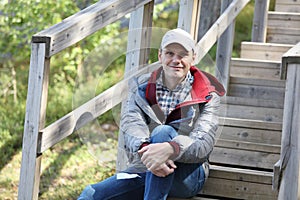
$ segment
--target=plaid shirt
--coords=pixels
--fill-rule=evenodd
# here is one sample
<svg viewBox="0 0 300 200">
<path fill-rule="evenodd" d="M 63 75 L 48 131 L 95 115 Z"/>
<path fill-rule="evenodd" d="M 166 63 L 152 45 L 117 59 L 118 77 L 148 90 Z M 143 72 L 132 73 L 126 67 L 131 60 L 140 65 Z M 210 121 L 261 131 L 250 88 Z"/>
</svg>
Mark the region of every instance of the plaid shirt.
<svg viewBox="0 0 300 200">
<path fill-rule="evenodd" d="M 156 85 L 156 95 L 159 105 L 164 113 L 165 117 L 167 117 L 170 113 L 172 111 L 175 109 L 176 105 L 182 102 L 187 98 L 190 93 L 194 79 L 190 72 L 188 72 L 186 77 L 181 83 L 177 85 L 175 89 L 173 90 L 168 89 L 167 87 L 163 85 L 163 80 L 162 78 L 163 74 L 162 72 L 160 76 L 157 80 Z"/>
</svg>

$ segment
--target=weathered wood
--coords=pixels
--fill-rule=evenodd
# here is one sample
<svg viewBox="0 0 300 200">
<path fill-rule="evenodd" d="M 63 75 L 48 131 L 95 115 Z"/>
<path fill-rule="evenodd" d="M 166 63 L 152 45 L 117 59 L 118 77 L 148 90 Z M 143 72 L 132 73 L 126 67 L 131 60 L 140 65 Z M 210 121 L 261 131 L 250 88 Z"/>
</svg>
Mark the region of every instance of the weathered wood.
<svg viewBox="0 0 300 200">
<path fill-rule="evenodd" d="M 283 80 L 269 80 L 249 78 L 237 77 L 231 77 L 230 80 L 232 84 L 241 84 L 248 85 L 261 86 L 281 88 L 285 88 L 285 81 Z"/>
<path fill-rule="evenodd" d="M 265 122 L 260 120 L 246 119 L 231 118 L 227 117 L 226 118 L 222 117 L 220 117 L 220 121 L 226 125 L 230 126 L 239 127 L 251 127 L 259 129 L 272 130 L 278 130 L 278 131 L 282 130 L 282 123 L 280 122 Z"/>
<path fill-rule="evenodd" d="M 276 0 L 275 9 L 275 11 L 282 12 L 292 12 L 299 13 L 300 11 L 300 2 L 297 0 Z"/>
<path fill-rule="evenodd" d="M 219 138 L 220 139 L 231 140 L 245 142 L 253 143 L 257 143 L 269 145 L 280 145 L 281 143 L 281 131 L 277 130 L 277 131 L 273 130 L 257 129 L 250 127 L 240 127 L 224 126 L 220 126 L 220 129 L 222 129 L 222 132 Z"/>
<path fill-rule="evenodd" d="M 282 101 L 283 101 L 284 97 L 284 88 L 271 87 L 263 86 L 248 85 L 238 84 L 230 84 L 228 94 L 232 96 L 234 96 L 248 98 L 267 99 L 265 100 L 272 99 L 276 99 Z"/>
<path fill-rule="evenodd" d="M 36 156 L 38 155 L 37 148 L 38 144 L 39 130 L 44 127 L 45 119 L 45 113 L 47 97 L 47 91 L 49 71 L 49 67 L 50 61 L 45 59 L 45 51 L 46 45 L 43 43 L 39 43 L 37 44 L 33 43 L 31 49 L 32 47 L 30 62 L 28 89 L 26 107 L 26 112 L 24 128 L 24 132 L 22 150 L 22 158 L 20 178 L 18 194 L 18 199 L 24 199 L 29 200 L 38 198 L 40 172 L 41 156 Z"/>
<path fill-rule="evenodd" d="M 226 116 L 231 118 L 250 119 L 266 121 L 279 122 L 283 121 L 282 120 L 283 109 L 274 108 L 270 108 L 258 107 L 250 106 L 232 105 L 229 104 L 222 106 L 220 110 L 220 113 L 226 113 Z"/>
<path fill-rule="evenodd" d="M 252 29 L 252 34 L 251 41 L 254 42 L 265 42 L 266 40 L 267 25 L 268 15 L 269 6 L 270 0 L 256 0 L 255 2 L 255 6 L 253 22 Z"/>
<path fill-rule="evenodd" d="M 234 37 L 235 27 L 235 20 L 232 21 L 232 22 L 227 28 L 218 40 L 216 58 L 216 66 L 215 73 L 217 78 L 222 82 L 225 89 L 227 91 L 228 89 L 230 69 L 230 60 L 232 53 Z M 233 0 L 225 0 L 227 1 L 222 1 L 221 12 L 223 13 L 228 6 L 229 6 L 232 1 Z"/>
<path fill-rule="evenodd" d="M 231 76 L 241 77 L 245 77 L 258 79 L 264 79 L 279 80 L 280 78 L 280 72 L 281 66 L 280 68 L 281 63 L 279 61 L 275 61 L 255 60 L 251 59 L 235 58 L 231 58 L 231 62 L 230 73 Z"/>
<path fill-rule="evenodd" d="M 255 151 L 259 152 L 270 153 L 279 154 L 280 152 L 280 145 L 272 145 L 260 142 L 258 143 L 250 142 L 246 142 L 238 140 L 234 140 L 218 139 L 215 146 L 218 147 L 228 149 L 235 149 L 240 150 Z"/>
<path fill-rule="evenodd" d="M 294 46 L 295 45 L 283 44 L 269 43 L 249 42 L 242 42 L 241 45 L 241 58 L 250 59 L 262 60 L 279 61 L 281 62 L 282 55 L 288 51 L 288 50 Z"/>
<path fill-rule="evenodd" d="M 150 0 L 113 0 L 105 2 L 100 1 L 65 19 L 61 22 L 51 27 L 36 34 L 32 37 L 32 41 L 36 43 L 40 43 L 41 42 L 46 43 L 46 57 L 50 57 L 55 54 L 68 47 L 78 42 L 84 38 L 88 36 L 107 25 L 112 23 L 134 10 L 150 2 Z"/>
<path fill-rule="evenodd" d="M 272 43 L 291 44 L 295 45 L 296 44 L 300 41 L 300 29 L 293 28 L 291 29 L 284 28 L 278 27 L 268 27 L 267 32 L 267 42 Z"/>
<path fill-rule="evenodd" d="M 300 159 L 300 139 L 299 141 L 300 129 L 300 80 L 300 45 L 298 42 L 298 45 L 285 54 L 285 57 L 283 57 L 283 61 L 284 69 L 287 69 L 287 79 L 285 99 L 284 108 L 283 125 L 282 138 L 282 145 L 280 162 L 280 166 L 282 177 L 279 192 L 279 199 L 295 199 L 299 198 L 300 192 L 299 174 L 300 166 L 299 167 Z"/>
<path fill-rule="evenodd" d="M 282 61 L 281 72 L 281 79 L 285 80 L 286 79 L 287 65 L 293 63 L 299 63 L 300 61 L 300 56 L 299 58 L 300 50 L 300 41 L 296 46 L 292 48 L 287 52 L 283 55 Z"/>
<path fill-rule="evenodd" d="M 258 151 L 246 150 L 241 149 L 231 148 L 220 147 L 216 146 L 210 156 L 210 161 L 212 164 L 224 166 L 225 165 L 230 165 L 235 166 L 241 168 L 246 168 L 248 167 L 266 169 L 273 170 L 273 168 L 274 164 L 278 161 L 280 157 L 279 153 L 262 152 Z M 257 146 L 259 146 L 258 143 Z"/>
<path fill-rule="evenodd" d="M 202 0 L 180 0 L 179 12 L 178 17 L 178 23 L 177 27 L 178 27 L 190 33 L 195 40 L 196 41 L 197 41 L 198 31 L 198 26 L 200 18 L 200 13 Z"/>
<path fill-rule="evenodd" d="M 293 28 L 300 28 L 300 13 L 294 13 L 278 12 L 274 12 L 270 11 L 269 13 L 268 11 L 268 27 L 283 27 L 288 29 Z"/>
<path fill-rule="evenodd" d="M 221 99 L 222 105 L 225 104 L 239 105 L 250 106 L 262 107 L 275 108 L 283 108 L 283 102 L 277 99 L 258 99 L 242 97 L 228 96 L 226 96 L 226 98 Z"/>
<path fill-rule="evenodd" d="M 219 196 L 224 199 L 225 197 L 229 198 L 252 199 L 276 199 L 277 193 L 273 191 L 271 185 L 272 177 L 272 173 L 263 171 L 242 169 L 238 168 L 234 168 L 221 166 L 211 165 L 210 169 L 211 168 L 208 180 L 200 194 L 207 194 Z"/>
<path fill-rule="evenodd" d="M 218 19 L 206 33 L 197 44 L 196 47 L 197 57 L 196 55 L 195 62 L 196 64 L 200 62 L 201 59 L 205 56 L 208 51 L 227 28 L 233 21 L 240 12 L 246 5 L 249 1 L 250 0 L 234 0 L 222 14 Z"/>
</svg>

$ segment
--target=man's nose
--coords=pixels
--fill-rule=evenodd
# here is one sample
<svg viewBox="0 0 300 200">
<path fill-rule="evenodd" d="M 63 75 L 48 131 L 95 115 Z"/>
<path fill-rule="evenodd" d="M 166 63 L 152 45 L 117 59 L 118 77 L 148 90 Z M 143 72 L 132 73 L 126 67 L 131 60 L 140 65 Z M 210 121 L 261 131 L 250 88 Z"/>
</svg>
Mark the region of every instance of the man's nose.
<svg viewBox="0 0 300 200">
<path fill-rule="evenodd" d="M 174 54 L 174 56 L 172 58 L 173 62 L 181 62 L 182 57 L 180 55 L 176 54 Z"/>
</svg>

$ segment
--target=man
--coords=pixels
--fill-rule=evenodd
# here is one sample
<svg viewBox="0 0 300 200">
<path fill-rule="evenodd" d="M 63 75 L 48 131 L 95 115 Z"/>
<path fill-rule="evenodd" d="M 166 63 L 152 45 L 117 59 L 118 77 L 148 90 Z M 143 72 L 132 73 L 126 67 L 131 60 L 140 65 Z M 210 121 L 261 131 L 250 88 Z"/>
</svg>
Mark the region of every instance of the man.
<svg viewBox="0 0 300 200">
<path fill-rule="evenodd" d="M 145 199 L 162 200 L 171 197 L 188 198 L 194 196 L 201 190 L 208 175 L 208 158 L 214 146 L 216 132 L 218 125 L 218 111 L 221 97 L 225 92 L 223 86 L 211 75 L 201 71 L 192 65 L 195 58 L 195 42 L 191 35 L 181 29 L 177 28 L 169 31 L 163 36 L 158 56 L 161 67 L 152 73 L 139 77 L 130 89 L 130 93 L 121 120 L 121 132 L 124 136 L 124 146 L 129 158 L 129 166 L 124 172 L 111 177 L 103 181 L 86 187 L 79 199 L 100 199 L 121 199 L 126 200 Z"/>
</svg>

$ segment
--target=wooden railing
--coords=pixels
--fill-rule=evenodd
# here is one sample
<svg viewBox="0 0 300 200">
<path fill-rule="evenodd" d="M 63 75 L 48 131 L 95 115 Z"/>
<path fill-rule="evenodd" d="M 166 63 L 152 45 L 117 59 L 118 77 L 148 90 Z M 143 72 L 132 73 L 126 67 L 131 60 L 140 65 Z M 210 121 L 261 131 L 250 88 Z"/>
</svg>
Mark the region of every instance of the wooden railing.
<svg viewBox="0 0 300 200">
<path fill-rule="evenodd" d="M 151 31 L 152 20 L 154 1 L 146 0 L 114 0 L 104 3 L 97 3 L 79 12 L 48 29 L 40 32 L 33 36 L 32 41 L 27 100 L 23 142 L 21 170 L 18 194 L 18 199 L 37 199 L 40 179 L 40 172 L 42 153 L 86 124 L 96 118 L 122 101 L 126 97 L 128 80 L 133 76 L 135 76 L 152 71 L 158 67 L 158 63 L 151 64 L 126 77 L 121 81 L 109 89 L 95 97 L 47 127 L 45 127 L 45 122 L 49 76 L 50 64 L 51 57 L 66 48 L 88 36 L 107 25 L 115 21 L 129 13 L 133 16 L 130 21 L 130 29 L 141 29 L 140 33 L 133 35 L 128 35 L 128 51 L 131 49 L 143 49 L 148 46 L 150 41 Z M 227 56 L 224 64 L 227 68 L 221 76 L 228 78 L 229 64 L 234 34 L 232 34 L 235 18 L 250 0 L 223 0 L 223 13 L 217 21 L 201 39 L 197 45 L 199 52 L 196 61 L 200 61 L 218 39 L 224 43 L 218 47 L 218 55 L 223 54 Z M 198 26 L 199 14 L 201 6 L 201 1 L 197 0 L 181 0 L 179 13 L 178 26 L 190 32 L 195 36 Z M 126 57 L 126 67 L 125 71 L 132 71 L 129 66 L 140 66 L 146 63 L 149 51 L 141 51 Z M 112 92 L 116 87 L 121 92 L 117 94 Z M 224 62 L 224 60 L 217 60 L 217 63 Z M 114 103 L 111 102 L 113 93 Z"/>
<path fill-rule="evenodd" d="M 279 162 L 276 163 L 274 171 L 273 187 L 276 189 L 279 189 L 279 194 L 278 199 L 282 200 L 287 199 L 300 199 L 300 42 L 297 45 L 284 54 L 282 58 L 281 75 L 282 79 L 286 80 L 286 84 L 283 119 L 283 125 L 281 147 L 281 156 Z"/>
</svg>

